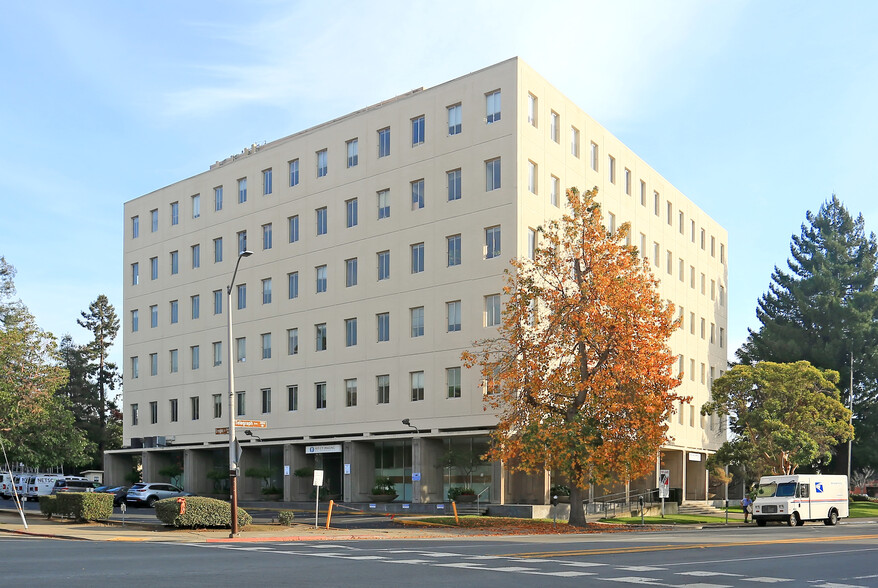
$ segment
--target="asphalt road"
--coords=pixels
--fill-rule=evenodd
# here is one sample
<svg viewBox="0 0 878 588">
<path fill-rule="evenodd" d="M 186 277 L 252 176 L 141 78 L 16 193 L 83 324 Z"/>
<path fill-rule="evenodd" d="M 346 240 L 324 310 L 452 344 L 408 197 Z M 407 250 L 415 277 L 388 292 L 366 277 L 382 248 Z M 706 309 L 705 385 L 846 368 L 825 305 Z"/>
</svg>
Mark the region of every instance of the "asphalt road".
<svg viewBox="0 0 878 588">
<path fill-rule="evenodd" d="M 433 540 L 403 540 L 291 543 L 141 543 L 72 541 L 0 536 L 0 575 L 4 585 L 87 587 L 113 585 L 237 586 L 242 584 L 348 586 L 410 585 L 433 587 L 461 585 L 514 587 L 643 585 L 712 588 L 773 584 L 829 588 L 878 587 L 878 524 L 848 523 L 833 528 L 811 524 L 801 527 L 774 526 L 639 533 Z"/>
</svg>

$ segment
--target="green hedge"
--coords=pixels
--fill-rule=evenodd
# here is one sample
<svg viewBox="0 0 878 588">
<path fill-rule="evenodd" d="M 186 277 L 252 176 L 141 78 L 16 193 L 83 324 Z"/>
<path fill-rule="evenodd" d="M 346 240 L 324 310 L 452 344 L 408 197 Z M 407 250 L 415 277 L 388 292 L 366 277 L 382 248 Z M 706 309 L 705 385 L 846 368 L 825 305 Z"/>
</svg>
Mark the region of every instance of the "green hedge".
<svg viewBox="0 0 878 588">
<path fill-rule="evenodd" d="M 291 510 L 282 510 L 278 512 L 278 522 L 282 525 L 289 527 L 294 523 L 295 513 Z"/>
<path fill-rule="evenodd" d="M 231 528 L 231 505 L 227 502 L 211 498 L 195 496 L 185 497 L 186 503 L 185 513 L 179 514 L 180 506 L 176 498 L 169 498 L 158 501 L 155 505 L 155 514 L 162 523 L 169 526 L 191 528 L 209 528 L 214 527 Z M 243 508 L 238 508 L 238 527 L 243 527 L 252 523 L 252 518 Z"/>
<path fill-rule="evenodd" d="M 102 493 L 86 492 L 66 493 L 39 497 L 40 511 L 49 518 L 55 515 L 67 516 L 82 522 L 108 519 L 113 513 L 113 495 Z"/>
</svg>

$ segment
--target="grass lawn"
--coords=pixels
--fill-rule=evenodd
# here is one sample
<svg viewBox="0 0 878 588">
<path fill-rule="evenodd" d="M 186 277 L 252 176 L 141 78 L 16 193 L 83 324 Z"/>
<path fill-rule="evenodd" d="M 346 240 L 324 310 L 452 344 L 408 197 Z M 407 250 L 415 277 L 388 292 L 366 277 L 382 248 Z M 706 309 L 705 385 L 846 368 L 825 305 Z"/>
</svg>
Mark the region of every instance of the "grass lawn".
<svg viewBox="0 0 878 588">
<path fill-rule="evenodd" d="M 683 525 L 700 524 L 707 524 L 726 523 L 725 517 L 706 516 L 679 514 L 668 514 L 663 518 L 659 516 L 646 516 L 643 520 L 645 524 L 662 524 L 666 525 L 677 524 Z M 610 519 L 602 519 L 602 522 L 619 523 L 633 525 L 638 525 L 642 522 L 640 517 L 621 517 Z M 730 518 L 730 522 L 740 522 L 739 520 Z"/>
<path fill-rule="evenodd" d="M 529 519 L 506 517 L 474 516 L 459 516 L 459 525 L 455 523 L 454 517 L 444 517 L 426 517 L 414 519 L 415 521 L 437 526 L 454 527 L 482 534 L 522 535 L 527 534 L 554 534 L 577 533 L 615 532 L 630 530 L 630 526 L 621 524 L 617 521 L 608 521 L 615 524 L 589 524 L 584 527 L 570 527 L 565 520 L 559 520 L 555 525 L 551 520 L 543 519 Z"/>
<path fill-rule="evenodd" d="M 878 517 L 878 503 L 874 502 L 850 502 L 850 518 L 859 518 Z"/>
</svg>

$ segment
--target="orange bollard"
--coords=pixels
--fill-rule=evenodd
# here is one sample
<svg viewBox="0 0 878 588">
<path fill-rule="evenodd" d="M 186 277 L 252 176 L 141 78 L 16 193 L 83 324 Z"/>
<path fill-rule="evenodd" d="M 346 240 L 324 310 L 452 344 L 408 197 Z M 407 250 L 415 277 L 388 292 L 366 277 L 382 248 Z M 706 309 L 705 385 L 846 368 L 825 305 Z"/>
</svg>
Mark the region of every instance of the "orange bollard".
<svg viewBox="0 0 878 588">
<path fill-rule="evenodd" d="M 330 500 L 328 510 L 325 529 L 329 529 L 330 527 L 330 521 L 331 519 L 334 502 L 333 500 Z"/>
<path fill-rule="evenodd" d="M 455 501 L 452 501 L 452 505 L 454 513 L 455 520 L 457 525 L 459 525 L 459 520 L 458 513 Z"/>
</svg>

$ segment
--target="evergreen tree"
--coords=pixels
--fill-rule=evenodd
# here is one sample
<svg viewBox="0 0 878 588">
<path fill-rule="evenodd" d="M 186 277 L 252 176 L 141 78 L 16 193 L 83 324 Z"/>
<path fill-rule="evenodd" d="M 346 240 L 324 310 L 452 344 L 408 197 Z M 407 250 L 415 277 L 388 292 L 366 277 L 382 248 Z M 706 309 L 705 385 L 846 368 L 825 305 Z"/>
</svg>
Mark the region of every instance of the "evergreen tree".
<svg viewBox="0 0 878 588">
<path fill-rule="evenodd" d="M 59 389 L 58 394 L 62 396 L 69 401 L 74 418 L 75 426 L 82 431 L 93 445 L 93 452 L 89 466 L 93 468 L 99 468 L 101 463 L 100 457 L 97 453 L 102 438 L 100 397 L 95 383 L 90 380 L 89 352 L 87 348 L 76 344 L 70 335 L 65 335 L 60 342 L 59 352 L 62 366 L 66 368 L 69 375 L 66 385 Z"/>
<path fill-rule="evenodd" d="M 89 363 L 89 372 L 98 394 L 98 416 L 100 431 L 98 442 L 98 461 L 103 464 L 103 452 L 107 447 L 107 423 L 108 415 L 112 407 L 112 403 L 108 402 L 107 391 L 115 389 L 119 379 L 117 366 L 108 360 L 109 350 L 118 334 L 119 326 L 119 321 L 114 308 L 105 295 L 101 294 L 89 306 L 89 310 L 81 313 L 83 319 L 76 321 L 79 325 L 91 331 L 93 335 L 93 340 L 85 346 Z"/>
<path fill-rule="evenodd" d="M 876 456 L 868 457 L 871 439 L 863 434 L 874 429 L 878 396 L 878 292 L 875 287 L 878 276 L 878 246 L 874 233 L 866 234 L 862 215 L 853 218 L 834 194 L 815 214 L 808 212 L 799 236 L 793 235 L 788 273 L 775 266 L 769 291 L 758 302 L 757 316 L 762 325 L 758 331 L 751 330 L 748 338 L 736 355 L 742 363 L 753 365 L 761 361 L 786 363 L 804 360 L 821 369 L 836 370 L 841 376 L 839 384 L 845 405 L 850 394 L 851 360 L 853 356 L 855 436 L 855 461 L 871 464 Z M 837 466 L 846 467 L 846 459 L 834 461 Z"/>
</svg>

